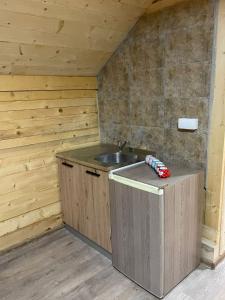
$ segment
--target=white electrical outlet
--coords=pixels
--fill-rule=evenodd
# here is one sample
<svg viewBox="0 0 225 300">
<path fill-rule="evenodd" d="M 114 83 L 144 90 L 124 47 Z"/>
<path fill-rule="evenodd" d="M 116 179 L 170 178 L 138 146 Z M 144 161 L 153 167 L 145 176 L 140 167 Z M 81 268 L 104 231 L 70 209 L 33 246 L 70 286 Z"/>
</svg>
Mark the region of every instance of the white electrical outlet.
<svg viewBox="0 0 225 300">
<path fill-rule="evenodd" d="M 179 118 L 178 121 L 178 127 L 179 129 L 188 130 L 193 130 L 193 131 L 198 129 L 198 119 L 196 118 Z"/>
</svg>

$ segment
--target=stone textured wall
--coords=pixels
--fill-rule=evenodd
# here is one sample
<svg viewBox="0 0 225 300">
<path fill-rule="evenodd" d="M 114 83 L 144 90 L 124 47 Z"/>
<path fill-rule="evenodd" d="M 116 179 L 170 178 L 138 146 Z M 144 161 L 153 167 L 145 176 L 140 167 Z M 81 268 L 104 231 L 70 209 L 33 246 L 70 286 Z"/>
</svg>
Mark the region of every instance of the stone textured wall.
<svg viewBox="0 0 225 300">
<path fill-rule="evenodd" d="M 105 142 L 111 142 L 116 143 L 118 139 L 128 140 L 131 146 L 156 151 L 160 158 L 168 161 L 173 160 L 180 161 L 190 165 L 205 165 L 206 161 L 207 138 L 210 100 L 210 83 L 213 37 L 213 29 L 214 1 L 198 0 L 180 4 L 154 14 L 143 16 L 135 26 L 99 74 L 98 79 L 99 91 L 98 95 L 100 120 L 101 140 Z M 195 132 L 182 132 L 177 129 L 177 117 L 199 117 L 199 129 Z"/>
</svg>

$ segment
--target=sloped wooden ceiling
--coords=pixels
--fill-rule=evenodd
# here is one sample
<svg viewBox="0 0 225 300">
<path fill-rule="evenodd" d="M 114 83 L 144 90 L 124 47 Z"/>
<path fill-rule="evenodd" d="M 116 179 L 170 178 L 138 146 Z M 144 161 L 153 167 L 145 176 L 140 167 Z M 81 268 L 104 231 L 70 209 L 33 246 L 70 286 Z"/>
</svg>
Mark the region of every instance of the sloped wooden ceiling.
<svg viewBox="0 0 225 300">
<path fill-rule="evenodd" d="M 0 0 L 0 74 L 48 75 L 96 75 L 141 15 L 148 10 L 161 8 L 163 2 L 167 5 L 180 0 L 78 0 Z"/>
</svg>

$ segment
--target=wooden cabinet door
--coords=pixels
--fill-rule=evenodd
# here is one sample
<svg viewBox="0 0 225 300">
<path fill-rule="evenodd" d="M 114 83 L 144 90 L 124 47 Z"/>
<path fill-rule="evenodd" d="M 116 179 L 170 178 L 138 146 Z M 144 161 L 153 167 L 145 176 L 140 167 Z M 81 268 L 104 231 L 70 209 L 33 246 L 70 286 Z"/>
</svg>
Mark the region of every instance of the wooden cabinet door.
<svg viewBox="0 0 225 300">
<path fill-rule="evenodd" d="M 74 163 L 66 162 L 62 160 L 59 160 L 60 189 L 63 215 L 63 221 L 76 230 L 108 251 L 111 252 L 111 231 L 110 218 L 109 195 L 109 190 L 108 173 Z"/>
<path fill-rule="evenodd" d="M 93 200 L 93 178 L 86 172 L 96 172 L 88 167 L 82 166 L 80 164 L 79 168 L 80 172 L 79 176 L 80 188 L 82 191 L 80 194 L 80 209 L 79 230 L 83 235 L 96 242 L 97 242 L 97 235 L 95 225 L 94 205 Z"/>
<path fill-rule="evenodd" d="M 111 229 L 110 214 L 109 191 L 109 186 L 108 173 L 100 171 L 98 171 L 99 175 L 100 175 L 97 179 L 97 177 L 93 178 L 93 196 L 95 220 L 96 224 L 97 239 L 97 243 L 110 252 L 111 252 Z"/>
<path fill-rule="evenodd" d="M 110 195 L 111 211 L 112 233 L 112 258 L 113 266 L 115 267 L 127 276 L 158 297 L 162 297 L 163 293 L 163 243 L 164 239 L 163 230 L 163 196 L 157 195 L 128 186 L 114 181 L 110 181 Z"/>
<path fill-rule="evenodd" d="M 70 162 L 62 161 L 64 160 L 58 160 L 59 169 L 60 191 L 61 204 L 62 206 L 63 220 L 64 222 L 77 230 L 79 230 L 80 207 L 80 196 L 81 194 L 78 182 L 79 174 L 79 166 Z"/>
<path fill-rule="evenodd" d="M 106 172 L 83 166 L 80 166 L 81 170 L 81 176 L 83 184 L 83 202 L 81 208 L 81 217 L 80 219 L 82 224 L 80 224 L 81 233 L 89 238 L 108 251 L 111 252 L 111 231 L 110 218 L 109 195 L 109 190 L 108 173 Z"/>
</svg>

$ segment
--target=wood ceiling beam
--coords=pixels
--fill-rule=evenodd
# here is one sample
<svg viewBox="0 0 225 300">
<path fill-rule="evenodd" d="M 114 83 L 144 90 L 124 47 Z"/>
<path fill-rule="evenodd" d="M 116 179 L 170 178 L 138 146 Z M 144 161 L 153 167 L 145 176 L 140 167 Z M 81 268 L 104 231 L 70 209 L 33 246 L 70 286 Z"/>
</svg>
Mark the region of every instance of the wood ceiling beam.
<svg viewBox="0 0 225 300">
<path fill-rule="evenodd" d="M 151 4 L 147 7 L 146 12 L 148 14 L 153 13 L 157 11 L 161 10 L 167 7 L 173 6 L 181 2 L 188 1 L 190 0 L 151 0 Z"/>
</svg>

